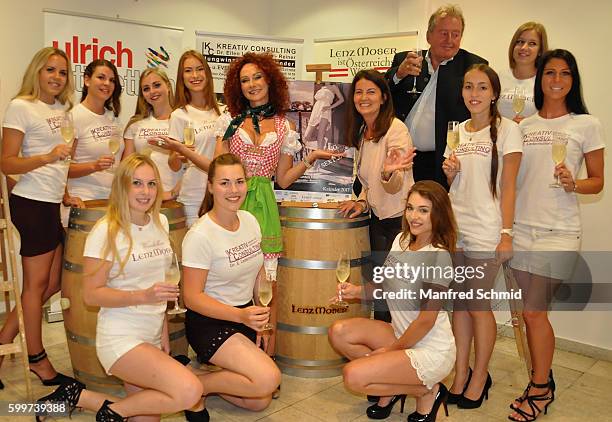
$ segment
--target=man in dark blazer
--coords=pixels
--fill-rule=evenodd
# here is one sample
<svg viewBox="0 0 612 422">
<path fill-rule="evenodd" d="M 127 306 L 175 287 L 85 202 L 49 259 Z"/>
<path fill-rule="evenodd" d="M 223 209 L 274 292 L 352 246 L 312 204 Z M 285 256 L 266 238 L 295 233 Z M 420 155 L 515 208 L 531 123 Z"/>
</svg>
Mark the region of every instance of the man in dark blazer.
<svg viewBox="0 0 612 422">
<path fill-rule="evenodd" d="M 391 90 L 396 116 L 406 123 L 417 151 L 413 168 L 414 180 L 436 180 L 448 189 L 446 178 L 442 170 L 443 155 L 446 147 L 446 135 L 448 122 L 453 120 L 461 122 L 469 118 L 469 113 L 462 100 L 462 82 L 465 71 L 472 65 L 478 63 L 488 63 L 485 59 L 461 49 L 460 44 L 465 24 L 461 10 L 456 6 L 441 6 L 430 16 L 426 37 L 430 47 L 419 56 L 414 52 L 400 52 L 395 55 L 391 67 L 386 74 Z M 416 93 L 412 93 L 414 81 L 416 76 Z"/>
</svg>

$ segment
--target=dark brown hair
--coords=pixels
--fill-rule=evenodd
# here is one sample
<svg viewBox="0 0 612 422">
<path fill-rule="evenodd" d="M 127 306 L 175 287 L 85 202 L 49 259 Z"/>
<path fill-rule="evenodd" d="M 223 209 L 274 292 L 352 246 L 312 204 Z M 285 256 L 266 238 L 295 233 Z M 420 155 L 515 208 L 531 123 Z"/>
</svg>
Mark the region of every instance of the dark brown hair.
<svg viewBox="0 0 612 422">
<path fill-rule="evenodd" d="M 231 153 L 226 153 L 216 157 L 210 164 L 208 172 L 208 184 L 210 185 L 214 181 L 216 174 L 216 170 L 218 166 L 223 166 L 240 165 L 246 177 L 246 171 L 239 157 Z M 214 205 L 214 200 L 211 192 L 209 186 L 208 186 L 198 214 L 200 216 L 204 215 L 212 209 Z"/>
<path fill-rule="evenodd" d="M 112 111 L 115 117 L 118 117 L 121 111 L 120 97 L 122 92 L 121 80 L 120 80 L 116 66 L 108 60 L 104 59 L 97 59 L 88 64 L 84 71 L 84 76 L 92 78 L 96 68 L 102 66 L 109 68 L 113 73 L 115 81 L 114 82 L 114 89 L 111 97 L 106 100 L 104 104 L 105 108 Z M 87 96 L 88 92 L 88 88 L 84 83 L 82 90 L 81 102 L 83 102 Z"/>
<path fill-rule="evenodd" d="M 224 88 L 224 96 L 227 107 L 231 115 L 234 116 L 241 114 L 249 106 L 249 101 L 243 96 L 240 80 L 240 72 L 243 66 L 250 63 L 255 65 L 260 68 L 263 73 L 268 86 L 269 102 L 274 108 L 276 113 L 282 115 L 289 107 L 289 100 L 288 85 L 285 77 L 282 72 L 281 67 L 271 54 L 267 53 L 255 54 L 257 53 L 247 53 L 232 62 L 228 68 Z"/>
<path fill-rule="evenodd" d="M 452 253 L 455 252 L 458 232 L 457 225 L 448 193 L 441 185 L 434 181 L 428 180 L 424 180 L 415 183 L 408 192 L 406 203 L 406 210 L 411 194 L 416 193 L 432 202 L 432 206 L 430 214 L 432 229 L 432 240 L 431 244 L 435 247 L 447 250 Z M 402 217 L 402 233 L 400 239 L 400 245 L 407 245 L 415 240 L 415 237 L 411 234 L 405 210 Z"/>
<path fill-rule="evenodd" d="M 347 132 L 348 142 L 354 147 L 359 148 L 362 134 L 362 128 L 365 123 L 363 118 L 356 108 L 354 102 L 354 96 L 357 82 L 363 79 L 373 82 L 380 90 L 384 101 L 380 108 L 378 115 L 373 126 L 374 138 L 373 142 L 378 142 L 378 140 L 386 134 L 393 121 L 395 113 L 391 97 L 391 92 L 386 80 L 382 74 L 375 69 L 360 70 L 353 79 L 350 90 L 349 97 L 350 105 L 347 109 Z"/>
</svg>

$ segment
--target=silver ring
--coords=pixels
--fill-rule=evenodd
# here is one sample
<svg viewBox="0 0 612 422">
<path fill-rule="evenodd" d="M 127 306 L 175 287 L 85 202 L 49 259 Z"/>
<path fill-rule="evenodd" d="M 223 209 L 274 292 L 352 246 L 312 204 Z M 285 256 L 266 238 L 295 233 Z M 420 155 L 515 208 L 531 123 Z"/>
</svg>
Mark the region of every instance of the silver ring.
<svg viewBox="0 0 612 422">
<path fill-rule="evenodd" d="M 157 143 L 159 147 L 162 147 L 164 144 L 165 143 L 161 140 L 158 140 Z"/>
</svg>

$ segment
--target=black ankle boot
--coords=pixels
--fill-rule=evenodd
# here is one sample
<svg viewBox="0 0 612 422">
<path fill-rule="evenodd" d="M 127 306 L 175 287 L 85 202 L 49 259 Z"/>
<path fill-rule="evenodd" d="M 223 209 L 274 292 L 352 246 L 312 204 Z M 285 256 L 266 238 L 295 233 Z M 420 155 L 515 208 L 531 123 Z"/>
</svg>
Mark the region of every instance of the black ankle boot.
<svg viewBox="0 0 612 422">
<path fill-rule="evenodd" d="M 103 404 L 96 414 L 96 422 L 124 422 L 128 420 L 122 416 L 108 407 L 112 402 L 106 399 Z"/>
<path fill-rule="evenodd" d="M 209 414 L 206 408 L 202 409 L 204 410 L 196 411 L 184 410 L 185 417 L 188 422 L 209 422 L 210 418 Z"/>
<path fill-rule="evenodd" d="M 372 405 L 368 407 L 366 413 L 369 419 L 385 419 L 389 417 L 396 402 L 401 401 L 400 413 L 403 413 L 404 406 L 406 399 L 406 394 L 401 395 L 397 395 L 392 398 L 388 405 L 383 407 L 378 405 L 377 403 Z"/>
</svg>

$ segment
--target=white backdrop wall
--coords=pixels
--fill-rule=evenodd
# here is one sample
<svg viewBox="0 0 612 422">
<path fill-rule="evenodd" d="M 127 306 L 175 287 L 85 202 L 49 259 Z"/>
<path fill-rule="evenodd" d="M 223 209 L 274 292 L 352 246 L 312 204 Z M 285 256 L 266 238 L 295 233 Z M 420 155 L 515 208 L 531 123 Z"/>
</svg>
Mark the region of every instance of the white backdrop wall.
<svg viewBox="0 0 612 422">
<path fill-rule="evenodd" d="M 16 90 L 23 72 L 33 53 L 41 47 L 43 39 L 42 8 L 51 8 L 108 16 L 118 15 L 123 18 L 184 28 L 184 48 L 192 48 L 195 44 L 194 30 L 198 29 L 217 32 L 305 38 L 304 63 L 308 63 L 312 54 L 311 39 L 426 29 L 427 20 L 432 11 L 445 2 L 437 0 L 313 0 L 307 1 L 265 0 L 242 2 L 184 0 L 171 2 L 164 0 L 108 0 L 101 2 L 70 0 L 34 0 L 27 2 L 0 0 L 3 22 L 0 28 L 0 45 L 4 54 L 0 66 L 0 116 Z M 608 22 L 612 12 L 612 3 L 595 1 L 545 0 L 538 2 L 519 0 L 510 3 L 503 1 L 464 0 L 459 2 L 467 20 L 462 46 L 488 59 L 494 68 L 503 69 L 507 64 L 507 49 L 510 38 L 518 25 L 529 20 L 541 21 L 547 28 L 551 48 L 567 48 L 577 56 L 583 80 L 584 94 L 590 112 L 601 119 L 610 145 L 612 138 L 612 110 L 609 106 L 610 88 L 605 74 L 612 66 L 612 58 L 604 48 L 604 42 L 612 38 L 612 28 Z M 581 199 L 584 231 L 583 250 L 612 251 L 612 225 L 609 211 L 612 207 L 612 167 L 609 162 L 606 171 L 607 186 L 602 194 Z M 612 324 L 612 312 L 584 312 L 578 313 L 555 313 L 552 317 L 558 337 L 612 350 L 612 338 L 608 329 Z"/>
</svg>

